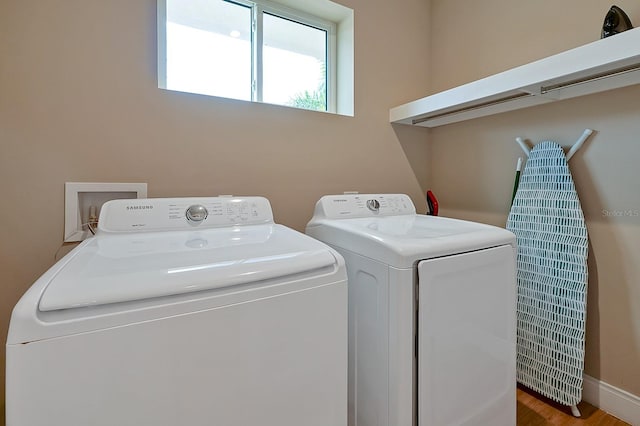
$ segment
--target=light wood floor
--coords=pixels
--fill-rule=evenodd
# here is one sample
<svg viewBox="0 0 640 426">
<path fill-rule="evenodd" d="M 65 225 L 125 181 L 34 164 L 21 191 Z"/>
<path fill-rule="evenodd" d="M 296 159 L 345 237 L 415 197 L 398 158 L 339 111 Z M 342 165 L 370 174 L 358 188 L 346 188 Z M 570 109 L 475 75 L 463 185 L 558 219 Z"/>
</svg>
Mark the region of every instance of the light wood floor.
<svg viewBox="0 0 640 426">
<path fill-rule="evenodd" d="M 552 401 L 534 392 L 523 387 L 518 386 L 517 393 L 517 426 L 556 426 L 560 425 L 565 426 L 630 426 L 630 425 L 604 412 L 585 402 L 581 402 L 578 406 L 581 413 L 581 418 L 577 418 L 572 415 L 569 407 L 563 406 Z"/>
</svg>

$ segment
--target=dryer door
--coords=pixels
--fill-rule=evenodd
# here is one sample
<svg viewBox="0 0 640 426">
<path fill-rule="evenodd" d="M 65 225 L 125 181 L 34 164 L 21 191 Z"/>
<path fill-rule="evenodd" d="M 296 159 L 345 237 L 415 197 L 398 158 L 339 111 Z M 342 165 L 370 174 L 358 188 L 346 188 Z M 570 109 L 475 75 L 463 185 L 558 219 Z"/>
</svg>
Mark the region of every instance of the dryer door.
<svg viewBox="0 0 640 426">
<path fill-rule="evenodd" d="M 419 285 L 418 340 L 418 420 L 420 426 L 464 425 L 483 426 L 513 426 L 516 422 L 516 297 L 515 256 L 512 246 L 502 246 L 488 249 L 422 261 L 418 266 Z"/>
</svg>

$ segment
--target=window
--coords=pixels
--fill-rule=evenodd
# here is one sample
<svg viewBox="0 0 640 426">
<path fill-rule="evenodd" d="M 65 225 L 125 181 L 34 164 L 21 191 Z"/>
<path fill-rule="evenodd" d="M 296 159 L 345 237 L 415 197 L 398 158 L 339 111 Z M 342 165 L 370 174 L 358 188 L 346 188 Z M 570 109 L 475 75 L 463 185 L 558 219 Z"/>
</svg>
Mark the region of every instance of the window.
<svg viewBox="0 0 640 426">
<path fill-rule="evenodd" d="M 160 0 L 158 6 L 159 52 L 158 56 L 159 86 L 164 89 L 276 104 L 315 110 L 344 113 L 338 98 L 337 83 L 341 67 L 337 64 L 338 48 L 337 36 L 342 15 L 334 13 L 332 17 L 338 16 L 338 22 L 291 8 L 284 4 L 262 0 Z M 350 65 L 346 60 L 347 68 L 353 69 L 351 53 Z M 305 1 L 298 0 L 292 4 L 304 5 Z M 347 9 L 324 0 L 337 8 Z"/>
</svg>

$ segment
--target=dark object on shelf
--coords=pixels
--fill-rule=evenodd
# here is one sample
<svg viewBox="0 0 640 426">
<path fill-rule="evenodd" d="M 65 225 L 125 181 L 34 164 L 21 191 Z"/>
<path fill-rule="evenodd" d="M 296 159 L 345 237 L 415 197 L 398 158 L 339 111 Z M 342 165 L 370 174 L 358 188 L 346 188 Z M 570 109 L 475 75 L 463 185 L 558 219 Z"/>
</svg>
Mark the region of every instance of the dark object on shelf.
<svg viewBox="0 0 640 426">
<path fill-rule="evenodd" d="M 627 14 L 620 8 L 614 5 L 610 9 L 606 15 L 604 21 L 602 29 L 601 38 L 605 38 L 619 33 L 633 28 L 632 24 Z"/>
</svg>

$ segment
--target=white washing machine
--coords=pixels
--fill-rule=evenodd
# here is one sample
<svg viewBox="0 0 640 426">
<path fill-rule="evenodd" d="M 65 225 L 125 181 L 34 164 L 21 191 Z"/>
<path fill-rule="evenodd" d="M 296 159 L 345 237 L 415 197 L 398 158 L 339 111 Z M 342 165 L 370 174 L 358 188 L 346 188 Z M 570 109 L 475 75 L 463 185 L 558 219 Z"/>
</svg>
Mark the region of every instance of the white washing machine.
<svg viewBox="0 0 640 426">
<path fill-rule="evenodd" d="M 83 242 L 37 280 L 13 309 L 7 343 L 6 402 L 7 426 L 151 425 L 156 426 L 197 425 L 346 426 L 347 413 L 347 294 L 345 265 L 340 255 L 323 243 L 274 222 L 269 201 L 260 197 L 214 197 L 202 198 L 123 200 L 107 202 L 101 210 L 98 235 Z"/>
<path fill-rule="evenodd" d="M 349 284 L 349 426 L 447 426 L 451 425 L 504 426 L 516 425 L 516 310 L 515 235 L 504 229 L 482 224 L 440 217 L 418 215 L 410 198 L 401 194 L 347 195 L 324 196 L 319 200 L 306 233 L 334 247 L 346 260 Z"/>
</svg>

